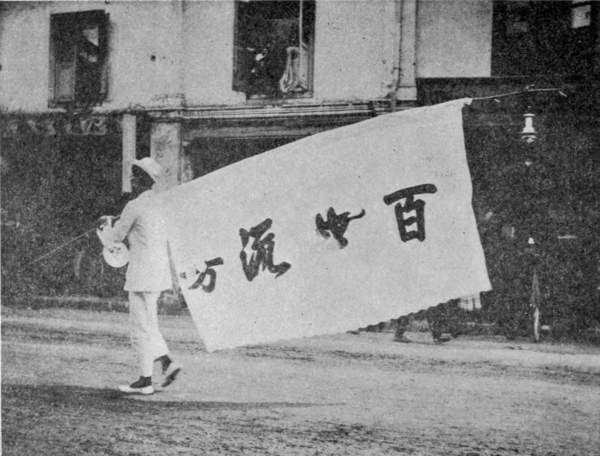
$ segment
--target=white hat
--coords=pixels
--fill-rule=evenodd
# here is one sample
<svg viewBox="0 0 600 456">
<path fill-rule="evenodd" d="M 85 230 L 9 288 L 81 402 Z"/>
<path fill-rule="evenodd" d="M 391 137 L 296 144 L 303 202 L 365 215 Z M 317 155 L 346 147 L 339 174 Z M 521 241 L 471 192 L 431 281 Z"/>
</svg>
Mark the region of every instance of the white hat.
<svg viewBox="0 0 600 456">
<path fill-rule="evenodd" d="M 137 166 L 143 170 L 156 182 L 163 176 L 163 169 L 161 165 L 154 159 L 150 157 L 145 157 L 141 159 L 136 159 L 131 164 Z"/>
</svg>

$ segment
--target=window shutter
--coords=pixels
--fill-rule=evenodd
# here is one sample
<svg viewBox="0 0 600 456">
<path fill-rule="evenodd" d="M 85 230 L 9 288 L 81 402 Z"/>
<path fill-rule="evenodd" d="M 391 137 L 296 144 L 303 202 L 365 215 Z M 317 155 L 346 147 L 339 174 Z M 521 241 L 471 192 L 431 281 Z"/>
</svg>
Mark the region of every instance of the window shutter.
<svg viewBox="0 0 600 456">
<path fill-rule="evenodd" d="M 233 77 L 233 82 L 232 87 L 234 91 L 244 92 L 248 89 L 246 80 L 247 54 L 243 37 L 243 32 L 240 28 L 241 19 L 247 12 L 246 10 L 249 5 L 236 1 L 235 6 L 234 34 Z"/>
<path fill-rule="evenodd" d="M 51 20 L 51 66 L 50 66 L 52 86 L 52 98 L 54 102 L 74 101 L 75 93 L 76 49 L 73 40 L 73 33 L 68 29 L 64 16 L 54 15 Z"/>
<path fill-rule="evenodd" d="M 243 69 L 244 69 L 244 49 L 236 43 L 234 47 L 234 57 L 233 80 L 233 91 L 246 92 L 247 86 Z"/>
<path fill-rule="evenodd" d="M 108 44 L 109 22 L 109 13 L 104 13 L 101 18 L 101 21 L 99 25 L 99 34 L 100 56 L 101 62 L 100 101 L 106 100 L 108 93 L 108 68 L 109 70 L 108 61 Z"/>
</svg>

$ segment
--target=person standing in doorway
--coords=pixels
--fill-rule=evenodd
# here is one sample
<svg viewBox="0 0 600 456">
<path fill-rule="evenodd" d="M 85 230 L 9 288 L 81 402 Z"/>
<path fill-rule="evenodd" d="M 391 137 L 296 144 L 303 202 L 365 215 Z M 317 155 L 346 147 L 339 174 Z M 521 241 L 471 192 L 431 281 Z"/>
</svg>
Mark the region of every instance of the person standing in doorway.
<svg viewBox="0 0 600 456">
<path fill-rule="evenodd" d="M 132 344 L 137 356 L 140 378 L 128 385 L 120 385 L 119 390 L 124 393 L 149 395 L 154 393 L 152 377 L 154 363 L 159 361 L 163 376 L 162 387 L 166 387 L 176 379 L 182 367 L 170 357 L 168 348 L 158 326 L 157 303 L 162 291 L 170 289 L 172 284 L 166 233 L 166 224 L 156 192 L 156 187 L 161 184 L 164 174 L 162 167 L 152 158 L 148 157 L 133 161 L 132 172 L 132 198 L 126 205 L 120 217 L 113 223 L 113 219 L 105 216 L 100 218 L 99 237 L 110 242 L 123 242 L 126 238 L 129 245 L 129 261 L 124 289 L 128 292 L 130 325 Z"/>
</svg>

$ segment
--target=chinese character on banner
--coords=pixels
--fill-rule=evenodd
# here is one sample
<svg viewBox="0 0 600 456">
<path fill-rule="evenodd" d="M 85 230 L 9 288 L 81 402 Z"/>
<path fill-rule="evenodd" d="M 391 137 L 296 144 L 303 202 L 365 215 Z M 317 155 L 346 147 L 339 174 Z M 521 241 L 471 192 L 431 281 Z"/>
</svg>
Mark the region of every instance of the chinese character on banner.
<svg viewBox="0 0 600 456">
<path fill-rule="evenodd" d="M 204 291 L 208 293 L 212 292 L 216 285 L 216 272 L 212 267 L 222 265 L 224 264 L 223 258 L 218 257 L 208 261 L 205 261 L 206 267 L 204 271 L 195 270 L 195 274 L 197 274 L 197 277 L 195 281 L 188 289 L 192 290 L 197 288 L 201 286 Z M 179 275 L 183 279 L 187 279 L 187 275 L 185 272 Z M 207 276 L 209 277 L 209 283 L 206 285 L 203 284 Z"/>
<path fill-rule="evenodd" d="M 401 240 L 404 242 L 415 238 L 421 241 L 425 241 L 425 228 L 424 211 L 425 201 L 418 199 L 414 201 L 414 196 L 418 194 L 429 193 L 436 193 L 437 189 L 435 185 L 431 184 L 423 184 L 416 186 L 405 188 L 384 196 L 383 201 L 387 205 L 398 202 L 395 206 L 395 211 Z M 416 230 L 407 230 L 408 226 L 416 223 Z M 411 211 L 415 211 L 416 216 L 404 217 Z M 400 199 L 407 199 L 403 205 Z"/>
<path fill-rule="evenodd" d="M 268 218 L 248 231 L 243 228 L 239 231 L 243 247 L 240 253 L 240 257 L 243 269 L 248 281 L 252 281 L 258 274 L 260 270 L 268 269 L 269 272 L 274 273 L 276 278 L 288 271 L 291 266 L 288 262 L 283 262 L 277 265 L 273 265 L 273 256 L 275 244 L 274 239 L 275 235 L 272 233 L 267 234 L 263 239 L 262 236 L 271 228 L 272 220 Z M 248 262 L 246 251 L 244 249 L 247 245 L 251 236 L 254 239 L 250 247 L 253 251 Z"/>
<path fill-rule="evenodd" d="M 344 212 L 338 215 L 332 207 L 330 207 L 327 212 L 327 220 L 324 220 L 320 214 L 316 214 L 316 225 L 318 233 L 326 238 L 330 238 L 329 230 L 333 235 L 333 236 L 338 242 L 341 248 L 345 247 L 348 243 L 348 240 L 343 236 L 346 231 L 351 220 L 363 217 L 366 213 L 363 208 L 359 214 L 353 216 L 349 216 L 350 212 Z"/>
</svg>

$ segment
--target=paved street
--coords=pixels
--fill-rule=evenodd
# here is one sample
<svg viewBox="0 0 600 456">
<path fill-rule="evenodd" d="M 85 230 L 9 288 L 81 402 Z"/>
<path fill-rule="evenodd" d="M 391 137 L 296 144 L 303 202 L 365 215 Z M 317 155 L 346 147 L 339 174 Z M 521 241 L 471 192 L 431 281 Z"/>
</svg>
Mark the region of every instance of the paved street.
<svg viewBox="0 0 600 456">
<path fill-rule="evenodd" d="M 22 310 L 2 308 L 2 434 L 4 455 L 139 455 L 233 454 L 312 455 L 342 454 L 355 455 L 392 454 L 421 455 L 592 455 L 600 449 L 600 347 L 540 344 L 494 338 L 459 338 L 443 346 L 434 345 L 427 333 L 411 333 L 414 344 L 394 343 L 390 333 L 338 334 L 207 354 L 203 349 L 189 316 L 161 316 L 161 325 L 175 355 L 186 366 L 179 380 L 169 388 L 145 398 L 125 398 L 115 391 L 117 383 L 134 379 L 133 355 L 129 347 L 126 314 L 62 309 Z"/>
</svg>

